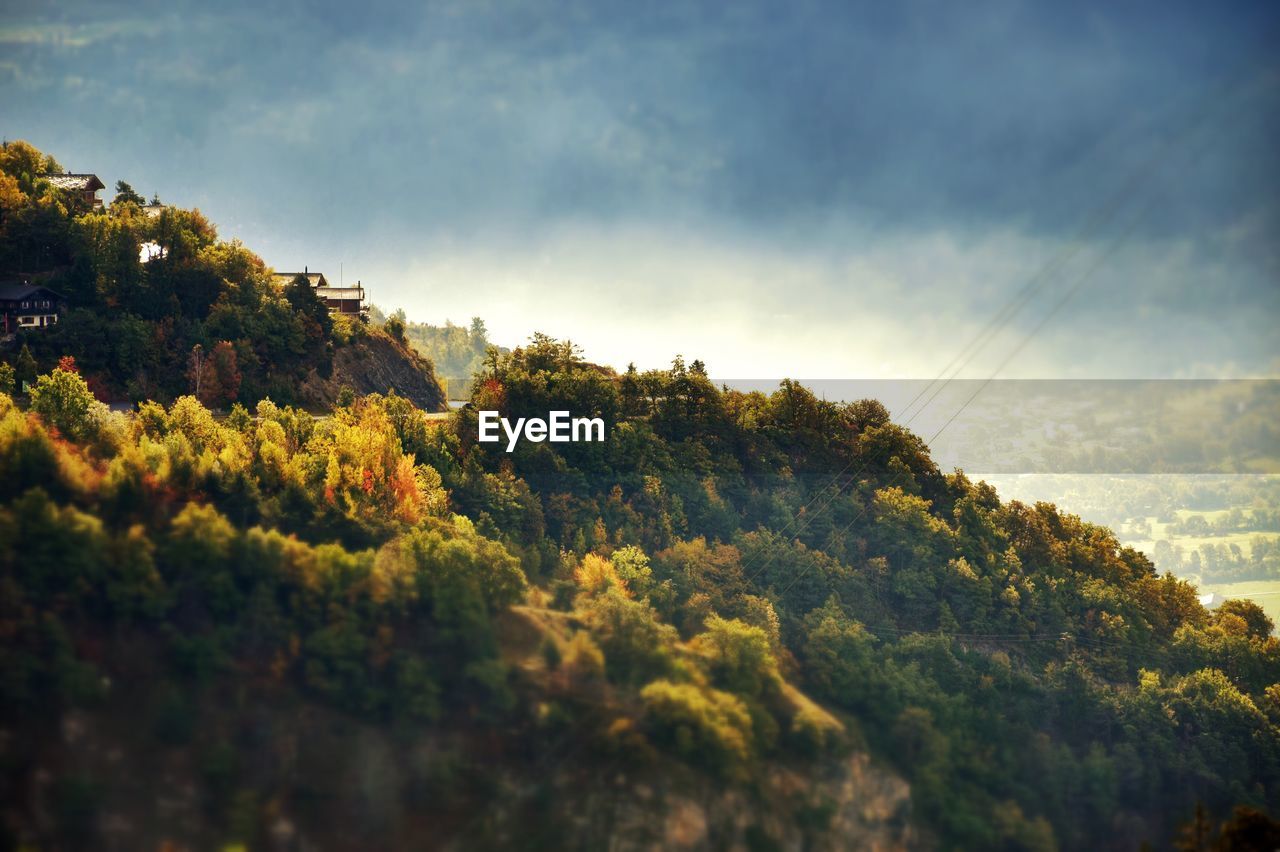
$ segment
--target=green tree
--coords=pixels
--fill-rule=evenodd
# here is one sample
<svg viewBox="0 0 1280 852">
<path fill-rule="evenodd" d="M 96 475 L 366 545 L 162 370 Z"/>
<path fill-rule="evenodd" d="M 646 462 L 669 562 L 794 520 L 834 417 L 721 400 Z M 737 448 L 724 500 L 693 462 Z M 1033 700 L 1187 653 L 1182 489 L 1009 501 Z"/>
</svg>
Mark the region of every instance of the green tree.
<svg viewBox="0 0 1280 852">
<path fill-rule="evenodd" d="M 15 379 L 16 389 L 20 392 L 27 393 L 27 386 L 36 381 L 38 366 L 27 344 L 25 342 L 19 352 L 15 367 Z"/>
<path fill-rule="evenodd" d="M 39 377 L 31 391 L 31 408 L 49 425 L 55 427 L 64 435 L 74 440 L 84 440 L 92 437 L 96 430 L 95 411 L 103 407 L 94 397 L 83 378 L 78 374 L 69 370 L 57 369 L 50 373 Z"/>
<path fill-rule="evenodd" d="M 586 614 L 586 620 L 605 655 L 606 670 L 612 680 L 624 683 L 637 684 L 664 674 L 670 665 L 671 647 L 677 638 L 675 629 L 659 621 L 655 612 L 647 603 L 629 599 L 616 587 L 611 587 L 593 600 Z"/>
<path fill-rule="evenodd" d="M 706 631 L 694 639 L 692 645 L 703 657 L 713 682 L 717 687 L 744 697 L 757 698 L 778 688 L 781 680 L 768 636 L 761 628 L 752 626 L 736 619 L 727 620 L 713 614 L 706 619 Z"/>
<path fill-rule="evenodd" d="M 656 738 L 672 747 L 683 757 L 717 771 L 733 773 L 752 757 L 753 749 L 752 727 L 750 713 L 740 699 L 728 693 L 659 679 L 644 687 L 640 694 L 644 703 L 646 719 Z"/>
<path fill-rule="evenodd" d="M 120 179 L 116 184 L 116 194 L 113 200 L 113 205 L 132 203 L 140 207 L 145 205 L 145 199 L 133 190 L 132 185 Z"/>
<path fill-rule="evenodd" d="M 401 316 L 393 314 L 384 324 L 384 330 L 394 339 L 400 342 L 405 342 L 405 323 Z"/>
</svg>

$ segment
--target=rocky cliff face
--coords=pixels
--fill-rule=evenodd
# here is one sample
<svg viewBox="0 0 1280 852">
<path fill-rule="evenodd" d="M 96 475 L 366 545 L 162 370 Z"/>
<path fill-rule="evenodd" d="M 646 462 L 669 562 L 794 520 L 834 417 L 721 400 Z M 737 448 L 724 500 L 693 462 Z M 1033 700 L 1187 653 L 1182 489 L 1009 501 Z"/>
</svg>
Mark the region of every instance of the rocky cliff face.
<svg viewBox="0 0 1280 852">
<path fill-rule="evenodd" d="M 480 844 L 504 849 L 520 846 L 522 838 L 560 837 L 565 848 L 608 849 L 614 852 L 656 852 L 663 849 L 690 852 L 773 850 L 789 852 L 841 852 L 854 849 L 872 852 L 934 848 L 934 842 L 913 826 L 909 785 L 900 777 L 874 763 L 865 752 L 826 762 L 817 772 L 807 772 L 776 763 L 751 785 L 722 784 L 663 759 L 641 772 L 622 772 L 617 761 L 600 766 L 568 761 L 539 779 L 546 794 L 534 804 L 523 802 L 511 792 L 520 789 L 519 783 L 495 797 L 486 816 L 487 835 L 475 830 L 450 837 L 444 848 L 454 852 Z"/>
<path fill-rule="evenodd" d="M 373 332 L 335 350 L 332 374 L 324 379 L 313 370 L 301 390 L 306 404 L 311 407 L 327 408 L 332 406 L 344 386 L 351 388 L 357 395 L 395 392 L 426 411 L 441 411 L 447 408 L 445 395 L 436 376 L 432 363 L 407 346 L 399 343 L 382 332 Z"/>
<path fill-rule="evenodd" d="M 92 709 L 70 709 L 30 737 L 0 737 L 0 757 L 22 768 L 23 783 L 7 789 L 6 827 L 36 842 L 30 848 L 53 848 L 59 835 L 83 842 L 82 848 L 114 850 L 234 848 L 229 837 L 270 852 L 309 850 L 421 849 L 448 852 L 495 849 L 598 849 L 616 852 L 751 852 L 764 849 L 792 852 L 930 850 L 937 844 L 915 828 L 907 782 L 859 752 L 803 769 L 778 760 L 750 784 L 719 781 L 660 755 L 640 769 L 571 735 L 546 739 L 526 730 L 504 731 L 465 719 L 402 729 L 364 722 L 312 702 L 287 685 L 260 683 L 250 689 L 213 689 L 175 705 L 173 686 L 131 689 Z"/>
</svg>

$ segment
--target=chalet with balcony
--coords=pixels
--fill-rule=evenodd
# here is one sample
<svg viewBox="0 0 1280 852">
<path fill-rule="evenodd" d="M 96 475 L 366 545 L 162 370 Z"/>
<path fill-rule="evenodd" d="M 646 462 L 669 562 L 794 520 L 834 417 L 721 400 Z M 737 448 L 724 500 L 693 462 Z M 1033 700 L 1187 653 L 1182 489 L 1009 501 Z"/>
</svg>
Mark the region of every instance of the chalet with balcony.
<svg viewBox="0 0 1280 852">
<path fill-rule="evenodd" d="M 67 173 L 58 174 L 46 174 L 41 176 L 54 187 L 61 190 L 82 203 L 89 209 L 102 209 L 103 203 L 96 193 L 106 187 L 95 174 Z"/>
<path fill-rule="evenodd" d="M 56 324 L 65 300 L 61 295 L 45 287 L 24 282 L 0 283 L 0 335 L 9 336 L 20 330 L 47 328 Z"/>
<path fill-rule="evenodd" d="M 323 273 L 311 273 L 305 267 L 303 272 L 283 273 L 279 272 L 273 273 L 273 279 L 279 287 L 287 287 L 298 275 L 306 278 L 318 297 L 323 301 L 330 312 L 355 316 L 363 315 L 365 311 L 365 291 L 359 280 L 356 285 L 351 287 L 330 285 Z"/>
<path fill-rule="evenodd" d="M 331 312 L 352 315 L 361 315 L 364 311 L 365 292 L 361 283 L 358 281 L 354 287 L 336 287 L 316 288 L 316 293 L 325 303 Z"/>
</svg>

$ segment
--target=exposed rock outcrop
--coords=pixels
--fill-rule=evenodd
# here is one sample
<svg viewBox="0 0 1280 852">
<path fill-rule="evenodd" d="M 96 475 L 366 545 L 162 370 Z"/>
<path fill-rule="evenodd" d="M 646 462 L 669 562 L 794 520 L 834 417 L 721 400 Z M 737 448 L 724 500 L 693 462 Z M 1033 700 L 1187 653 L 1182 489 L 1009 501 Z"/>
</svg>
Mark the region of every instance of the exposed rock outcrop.
<svg viewBox="0 0 1280 852">
<path fill-rule="evenodd" d="M 306 406 L 326 409 L 333 405 L 344 386 L 359 394 L 395 392 L 426 411 L 441 411 L 447 408 L 444 391 L 436 377 L 433 365 L 410 347 L 399 343 L 381 331 L 372 331 L 367 335 L 335 350 L 331 375 L 325 379 L 313 370 L 301 389 Z"/>
</svg>

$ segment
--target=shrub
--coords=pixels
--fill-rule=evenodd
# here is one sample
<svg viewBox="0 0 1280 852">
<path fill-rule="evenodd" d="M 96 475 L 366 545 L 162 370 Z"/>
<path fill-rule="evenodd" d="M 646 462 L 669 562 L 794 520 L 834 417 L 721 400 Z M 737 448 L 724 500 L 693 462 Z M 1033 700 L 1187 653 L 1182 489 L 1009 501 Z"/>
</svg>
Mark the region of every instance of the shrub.
<svg viewBox="0 0 1280 852">
<path fill-rule="evenodd" d="M 630 600 L 618 588 L 612 588 L 592 601 L 585 618 L 604 652 L 610 679 L 618 682 L 638 684 L 666 674 L 669 666 L 670 649 L 678 637 L 674 628 L 659 622 L 654 611 L 647 603 Z"/>
<path fill-rule="evenodd" d="M 683 758 L 717 771 L 732 772 L 748 761 L 752 754 L 752 718 L 742 700 L 725 692 L 689 684 L 677 684 L 667 680 L 657 680 L 646 686 L 641 693 L 647 723 L 658 741 L 670 746 Z"/>
<path fill-rule="evenodd" d="M 715 685 L 734 693 L 753 698 L 775 689 L 781 681 L 773 654 L 769 637 L 763 629 L 749 625 L 736 619 L 727 620 L 713 614 L 706 619 L 706 631 L 693 640 L 693 646 L 702 656 Z"/>
<path fill-rule="evenodd" d="M 573 635 L 564 652 L 561 670 L 567 672 L 572 682 L 579 684 L 602 680 L 605 670 L 605 657 L 601 650 L 588 633 L 580 631 Z"/>
</svg>

